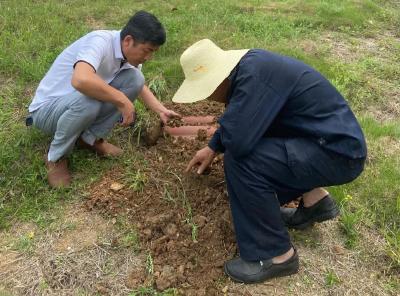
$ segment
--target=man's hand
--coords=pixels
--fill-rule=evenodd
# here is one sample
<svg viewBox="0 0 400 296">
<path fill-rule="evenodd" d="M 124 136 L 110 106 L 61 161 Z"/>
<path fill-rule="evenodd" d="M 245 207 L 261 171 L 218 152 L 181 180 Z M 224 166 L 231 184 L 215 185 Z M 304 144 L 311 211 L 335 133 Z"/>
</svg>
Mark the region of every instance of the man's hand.
<svg viewBox="0 0 400 296">
<path fill-rule="evenodd" d="M 181 116 L 173 111 L 168 109 L 159 101 L 157 99 L 148 87 L 145 84 L 140 94 L 140 96 L 147 107 L 151 109 L 153 111 L 158 114 L 163 123 L 165 124 L 171 119 L 175 117 L 176 117 L 180 118 Z"/>
<path fill-rule="evenodd" d="M 167 124 L 168 121 L 174 118 L 181 118 L 181 116 L 177 113 L 171 110 L 167 109 L 163 110 L 164 111 L 159 112 L 159 116 L 163 123 L 166 124 Z"/>
<path fill-rule="evenodd" d="M 206 168 L 210 165 L 216 154 L 212 149 L 207 146 L 206 147 L 198 151 L 189 163 L 185 171 L 185 172 L 189 172 L 195 165 L 199 165 L 198 169 L 197 170 L 197 174 L 202 174 Z"/>
<path fill-rule="evenodd" d="M 121 124 L 124 126 L 128 126 L 133 122 L 134 122 L 136 116 L 135 109 L 135 108 L 132 102 L 128 99 L 126 100 L 125 100 L 121 107 L 118 107 L 119 111 L 121 112 L 122 118 L 123 119 Z"/>
</svg>

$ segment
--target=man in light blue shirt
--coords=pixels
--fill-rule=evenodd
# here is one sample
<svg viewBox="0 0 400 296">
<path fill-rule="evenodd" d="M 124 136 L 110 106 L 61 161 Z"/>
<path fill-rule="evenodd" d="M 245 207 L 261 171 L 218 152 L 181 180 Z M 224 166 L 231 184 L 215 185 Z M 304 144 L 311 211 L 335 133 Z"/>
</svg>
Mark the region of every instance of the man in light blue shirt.
<svg viewBox="0 0 400 296">
<path fill-rule="evenodd" d="M 122 149 L 109 143 L 104 139 L 109 133 L 122 116 L 122 125 L 127 126 L 133 123 L 135 118 L 135 110 L 133 102 L 137 96 L 141 97 L 146 106 L 158 114 L 163 122 L 178 114 L 163 106 L 144 83 L 144 77 L 141 71 L 141 65 L 152 57 L 153 53 L 159 49 L 165 42 L 166 36 L 164 28 L 154 15 L 144 11 L 138 11 L 121 31 L 111 31 L 103 30 L 91 32 L 74 42 L 59 55 L 39 85 L 29 109 L 33 121 L 33 125 L 45 132 L 53 135 L 46 160 L 49 184 L 53 187 L 69 186 L 71 179 L 66 158 L 76 145 L 87 148 L 103 156 L 119 156 L 123 153 Z"/>
</svg>

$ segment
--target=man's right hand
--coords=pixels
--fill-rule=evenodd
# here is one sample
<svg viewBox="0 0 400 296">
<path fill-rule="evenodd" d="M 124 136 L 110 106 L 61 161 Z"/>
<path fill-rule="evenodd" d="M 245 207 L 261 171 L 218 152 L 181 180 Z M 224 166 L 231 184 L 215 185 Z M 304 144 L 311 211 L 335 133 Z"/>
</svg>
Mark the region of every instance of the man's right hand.
<svg viewBox="0 0 400 296">
<path fill-rule="evenodd" d="M 121 107 L 118 108 L 121 113 L 123 119 L 121 124 L 124 126 L 128 126 L 133 122 L 135 121 L 135 115 L 136 117 L 135 108 L 132 102 L 127 98 L 126 99 Z"/>
<path fill-rule="evenodd" d="M 185 172 L 189 172 L 195 165 L 199 165 L 198 169 L 197 170 L 197 174 L 202 174 L 207 167 L 209 166 L 216 155 L 216 151 L 215 153 L 210 147 L 207 146 L 202 149 L 198 151 L 197 152 L 193 158 L 189 163 L 185 171 Z"/>
</svg>

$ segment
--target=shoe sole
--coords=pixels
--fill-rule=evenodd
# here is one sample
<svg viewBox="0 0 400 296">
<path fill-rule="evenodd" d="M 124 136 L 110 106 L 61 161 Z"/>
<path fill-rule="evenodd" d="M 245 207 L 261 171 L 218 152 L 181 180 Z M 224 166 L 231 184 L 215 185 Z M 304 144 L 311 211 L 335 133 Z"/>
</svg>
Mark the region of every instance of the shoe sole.
<svg viewBox="0 0 400 296">
<path fill-rule="evenodd" d="M 306 222 L 296 225 L 290 225 L 289 227 L 293 229 L 299 230 L 303 230 L 312 226 L 316 223 L 320 223 L 325 221 L 333 219 L 340 215 L 340 212 L 338 208 L 335 208 L 330 211 L 321 215 L 314 217 Z"/>
<path fill-rule="evenodd" d="M 267 280 L 274 278 L 289 276 L 294 274 L 298 273 L 299 269 L 298 262 L 296 262 L 293 270 L 283 270 L 283 269 L 279 272 L 272 276 L 260 277 L 262 278 L 251 280 L 245 281 L 237 278 L 229 273 L 226 267 L 226 265 L 224 265 L 224 271 L 227 276 L 235 282 L 238 283 L 250 284 L 261 283 Z"/>
</svg>

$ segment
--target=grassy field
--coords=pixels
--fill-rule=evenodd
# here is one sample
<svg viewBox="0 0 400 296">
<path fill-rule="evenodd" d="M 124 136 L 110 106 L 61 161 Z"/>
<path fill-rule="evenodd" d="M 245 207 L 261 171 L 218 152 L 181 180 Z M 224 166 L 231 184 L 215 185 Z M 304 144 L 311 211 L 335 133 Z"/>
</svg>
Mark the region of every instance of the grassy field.
<svg viewBox="0 0 400 296">
<path fill-rule="evenodd" d="M 346 248 L 363 256 L 360 260 L 368 261 L 376 245 L 384 254 L 385 273 L 379 279 L 384 282 L 382 295 L 398 295 L 400 291 L 399 275 L 400 269 L 400 29 L 400 3 L 396 1 L 345 0 L 307 1 L 294 0 L 270 1 L 219 1 L 217 6 L 216 1 L 129 1 L 49 0 L 27 1 L 1 0 L 0 5 L 0 228 L 8 238 L 0 244 L 0 251 L 11 250 L 29 255 L 35 250 L 36 236 L 51 231 L 71 204 L 79 203 L 93 183 L 106 171 L 115 165 L 124 166 L 136 160 L 134 144 L 119 139 L 126 139 L 130 130 L 118 129 L 115 139 L 133 152 L 130 157 L 122 160 L 101 160 L 82 151 L 74 153 L 71 158 L 73 174 L 78 176 L 72 188 L 64 190 L 52 190 L 47 187 L 43 156 L 50 138 L 33 129 L 24 127 L 24 117 L 36 87 L 57 55 L 69 44 L 87 32 L 96 29 L 120 29 L 135 10 L 144 9 L 156 14 L 167 29 L 167 42 L 144 68 L 146 79 L 160 100 L 168 101 L 183 79 L 178 57 L 189 45 L 202 38 L 211 38 L 223 49 L 263 48 L 297 58 L 313 66 L 325 75 L 346 97 L 360 121 L 368 141 L 369 155 L 366 169 L 362 176 L 351 184 L 330 189 L 341 205 L 343 212 L 339 222 Z M 345 278 L 339 279 L 335 272 L 327 269 L 323 294 L 328 296 L 333 287 L 339 287 Z M 156 295 L 155 291 L 147 286 L 128 292 L 132 295 Z M 141 115 L 137 132 L 148 115 L 142 106 L 138 105 Z M 0 291 L 11 291 L 7 283 L 0 280 Z M 15 231 L 22 225 L 31 225 L 32 231 Z M 126 241 L 134 240 L 134 235 L 127 234 Z M 294 233 L 296 240 L 304 239 L 300 234 Z M 88 291 L 82 290 L 80 295 L 91 295 Z M 294 289 L 291 294 L 305 295 Z M 121 224 L 125 232 L 128 226 Z M 163 294 L 173 295 L 171 291 Z"/>
</svg>

